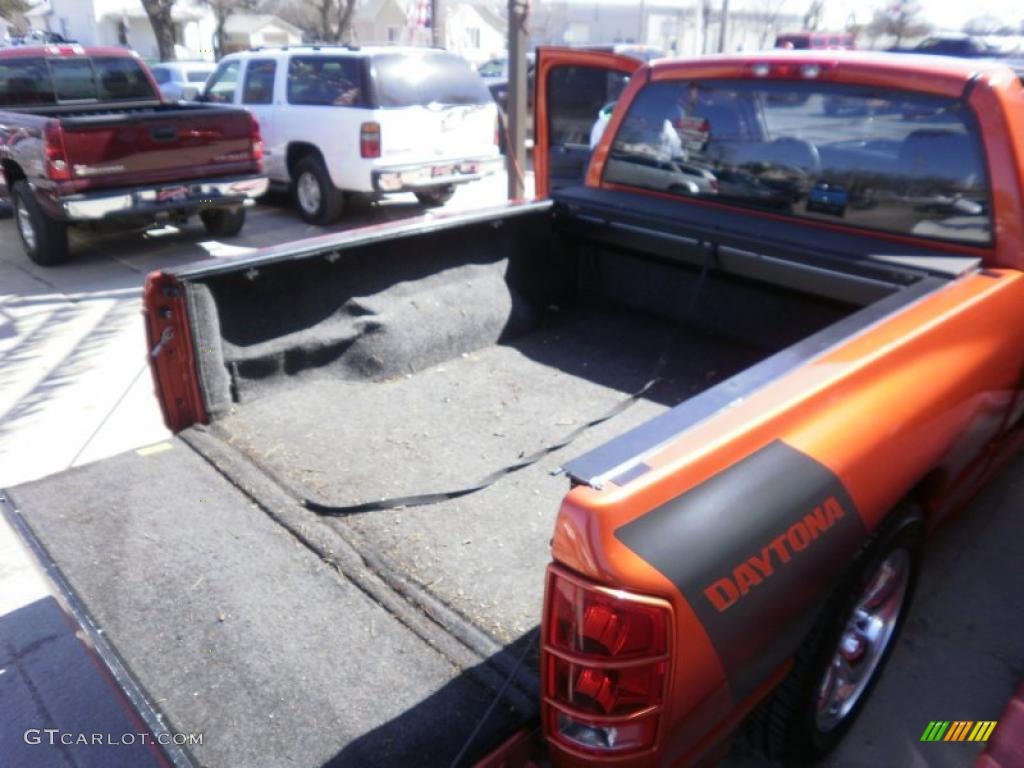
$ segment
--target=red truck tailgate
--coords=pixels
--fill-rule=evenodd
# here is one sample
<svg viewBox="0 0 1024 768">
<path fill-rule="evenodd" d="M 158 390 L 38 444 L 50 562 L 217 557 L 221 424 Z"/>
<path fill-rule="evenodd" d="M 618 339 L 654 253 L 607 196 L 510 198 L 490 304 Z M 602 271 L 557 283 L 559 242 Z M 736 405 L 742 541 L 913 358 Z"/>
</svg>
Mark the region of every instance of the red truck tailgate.
<svg viewBox="0 0 1024 768">
<path fill-rule="evenodd" d="M 84 189 L 206 177 L 226 173 L 256 170 L 252 147 L 255 133 L 252 118 L 244 111 L 197 107 L 156 106 L 142 110 L 105 116 L 96 115 L 61 118 L 65 154 L 77 188 Z"/>
</svg>

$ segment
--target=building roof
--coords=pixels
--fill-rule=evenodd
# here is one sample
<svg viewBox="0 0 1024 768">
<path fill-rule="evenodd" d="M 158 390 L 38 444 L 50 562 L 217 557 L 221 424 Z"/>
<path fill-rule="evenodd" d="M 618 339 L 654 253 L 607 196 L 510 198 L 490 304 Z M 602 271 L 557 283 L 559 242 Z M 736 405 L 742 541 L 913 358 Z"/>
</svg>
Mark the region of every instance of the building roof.
<svg viewBox="0 0 1024 768">
<path fill-rule="evenodd" d="M 225 31 L 230 35 L 249 35 L 266 27 L 271 26 L 285 30 L 301 37 L 302 32 L 299 28 L 272 14 L 231 14 L 225 22 Z"/>
</svg>

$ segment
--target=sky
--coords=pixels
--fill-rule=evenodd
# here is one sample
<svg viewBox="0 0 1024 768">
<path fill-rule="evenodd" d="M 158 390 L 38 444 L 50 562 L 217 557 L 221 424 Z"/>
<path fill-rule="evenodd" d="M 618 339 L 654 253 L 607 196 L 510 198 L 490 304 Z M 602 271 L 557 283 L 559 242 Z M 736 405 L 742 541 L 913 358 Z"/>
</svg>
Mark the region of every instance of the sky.
<svg viewBox="0 0 1024 768">
<path fill-rule="evenodd" d="M 980 16 L 993 16 L 1016 28 L 1024 18 L 1024 4 L 1019 0 L 917 0 L 923 18 L 939 29 L 960 30 L 967 21 Z M 859 23 L 865 23 L 870 19 L 874 10 L 886 3 L 875 0 L 864 3 L 850 3 L 843 0 L 826 0 L 825 25 L 830 28 L 843 27 L 852 7 Z M 801 13 L 809 3 L 802 0 L 785 0 L 784 10 Z"/>
<path fill-rule="evenodd" d="M 980 16 L 993 16 L 1016 28 L 1024 21 L 1024 0 L 911 0 L 920 6 L 923 18 L 939 30 L 960 30 L 967 21 Z M 895 0 L 825 0 L 825 22 L 823 26 L 830 29 L 838 29 L 844 27 L 851 11 L 855 12 L 857 23 L 867 23 L 877 8 L 890 4 Z M 775 8 L 781 1 L 783 13 L 803 14 L 812 0 L 730 0 L 730 8 Z M 568 0 L 580 4 L 598 4 L 607 3 L 622 4 L 623 0 Z M 671 5 L 676 2 L 683 6 L 691 6 L 696 0 L 657 0 L 657 4 Z M 711 0 L 712 6 L 719 5 L 722 0 Z M 549 0 L 533 0 L 540 5 Z M 642 0 L 634 0 L 638 5 Z"/>
</svg>

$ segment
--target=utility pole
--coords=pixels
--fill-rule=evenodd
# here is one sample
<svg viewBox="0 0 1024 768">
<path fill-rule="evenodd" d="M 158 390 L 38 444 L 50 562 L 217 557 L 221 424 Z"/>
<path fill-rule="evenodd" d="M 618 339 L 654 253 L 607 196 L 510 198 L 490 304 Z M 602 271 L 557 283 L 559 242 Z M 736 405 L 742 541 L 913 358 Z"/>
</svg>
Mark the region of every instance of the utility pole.
<svg viewBox="0 0 1024 768">
<path fill-rule="evenodd" d="M 527 82 L 526 49 L 527 45 L 526 24 L 529 5 L 527 0 L 508 0 L 508 65 L 507 124 L 508 130 L 506 152 L 506 162 L 508 183 L 507 192 L 509 199 L 521 199 L 524 195 L 523 177 L 525 173 L 526 154 L 525 149 L 525 127 L 527 100 L 526 96 Z"/>
<path fill-rule="evenodd" d="M 431 44 L 437 48 L 445 48 L 444 24 L 442 0 L 430 0 L 431 36 Z"/>
<path fill-rule="evenodd" d="M 721 15 L 718 46 L 718 52 L 725 52 L 726 45 L 727 25 L 727 21 L 729 10 L 729 0 L 722 0 Z"/>
</svg>

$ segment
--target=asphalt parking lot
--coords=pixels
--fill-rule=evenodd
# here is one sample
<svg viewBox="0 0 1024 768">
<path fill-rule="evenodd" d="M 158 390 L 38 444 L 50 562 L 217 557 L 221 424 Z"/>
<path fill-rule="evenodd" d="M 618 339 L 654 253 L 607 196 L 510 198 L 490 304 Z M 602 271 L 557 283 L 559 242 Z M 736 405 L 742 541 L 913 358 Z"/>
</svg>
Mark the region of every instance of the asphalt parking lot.
<svg viewBox="0 0 1024 768">
<path fill-rule="evenodd" d="M 82 238 L 73 245 L 75 256 L 68 265 L 50 270 L 34 266 L 23 256 L 10 215 L 0 218 L 0 489 L 166 438 L 145 366 L 145 347 L 139 304 L 142 282 L 149 271 L 208 257 L 228 257 L 253 249 L 358 226 L 424 214 L 411 195 L 377 205 L 357 204 L 330 230 L 302 223 L 282 197 L 253 207 L 241 236 L 224 242 L 210 240 L 200 225 L 115 236 Z M 960 518 L 943 528 L 933 540 L 913 611 L 891 663 L 867 709 L 828 766 L 957 766 L 969 764 L 980 749 L 975 744 L 921 743 L 921 735 L 930 720 L 995 720 L 1024 673 L 1024 571 L 1020 567 L 1020 543 L 1024 538 L 1024 457 L 1011 462 Z M 5 524 L 0 520 L 0 612 L 8 613 L 45 598 L 47 585 Z M 504 197 L 504 177 L 493 178 L 461 188 L 442 212 L 500 203 Z M 36 646 L 19 667 L 41 676 L 70 674 L 60 666 L 66 632 L 56 632 L 54 641 Z M 738 751 L 728 761 L 731 765 L 756 766 L 757 760 Z M 74 756 L 62 755 L 55 764 L 79 764 Z M 14 738 L 0 733 L 0 747 Z M 8 731 L 17 718 L 4 717 Z"/>
</svg>

